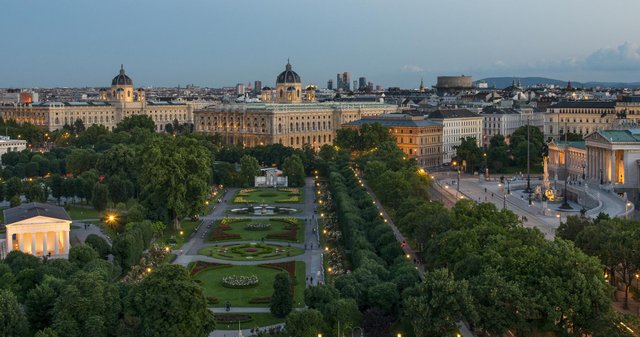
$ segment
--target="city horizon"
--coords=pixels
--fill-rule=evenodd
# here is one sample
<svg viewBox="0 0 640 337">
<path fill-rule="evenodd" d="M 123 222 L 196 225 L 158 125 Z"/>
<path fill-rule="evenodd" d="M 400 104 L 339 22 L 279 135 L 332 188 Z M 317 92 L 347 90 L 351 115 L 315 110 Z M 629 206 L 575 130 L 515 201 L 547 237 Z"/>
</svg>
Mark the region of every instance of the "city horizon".
<svg viewBox="0 0 640 337">
<path fill-rule="evenodd" d="M 613 16 L 598 17 L 598 25 L 585 26 L 583 19 L 612 10 L 608 5 L 593 1 L 556 3 L 546 0 L 531 9 L 527 18 L 512 14 L 511 2 L 500 0 L 485 5 L 458 1 L 432 4 L 406 0 L 397 4 L 412 11 L 389 11 L 388 3 L 380 1 L 329 2 L 321 7 L 304 6 L 285 1 L 270 5 L 252 1 L 242 10 L 230 2 L 211 4 L 204 2 L 175 3 L 165 2 L 138 2 L 123 8 L 123 3 L 118 1 L 97 5 L 68 0 L 60 3 L 42 3 L 32 6 L 29 16 L 8 14 L 21 12 L 23 4 L 10 3 L 0 16 L 0 26 L 11 33 L 6 36 L 2 56 L 0 88 L 40 87 L 101 87 L 116 71 L 122 62 L 140 87 L 173 87 L 191 84 L 203 87 L 222 87 L 259 80 L 270 86 L 289 58 L 304 83 L 323 87 L 339 73 L 349 71 L 353 80 L 362 76 L 383 87 L 417 87 L 423 77 L 426 85 L 433 85 L 438 75 L 469 75 L 477 79 L 488 77 L 546 77 L 568 81 L 635 82 L 640 78 L 640 40 L 630 32 L 635 31 L 633 8 L 640 10 L 640 3 L 628 0 L 619 6 L 628 9 Z M 550 24 L 541 24 L 533 18 L 543 18 Z M 354 22 L 370 22 L 370 25 L 353 25 Z"/>
</svg>

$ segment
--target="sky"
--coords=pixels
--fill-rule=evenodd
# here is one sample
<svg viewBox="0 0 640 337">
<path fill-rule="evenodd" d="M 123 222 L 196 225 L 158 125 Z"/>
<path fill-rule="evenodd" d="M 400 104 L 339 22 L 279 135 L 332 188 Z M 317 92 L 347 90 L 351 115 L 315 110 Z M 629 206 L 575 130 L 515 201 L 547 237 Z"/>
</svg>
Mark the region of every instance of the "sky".
<svg viewBox="0 0 640 337">
<path fill-rule="evenodd" d="M 634 82 L 640 80 L 640 0 L 533 0 L 324 0 L 318 1 L 296 0 L 117 0 L 99 1 L 77 0 L 20 0 L 0 3 L 0 87 L 61 87 L 108 86 L 122 63 L 136 86 L 184 86 L 188 84 L 211 87 L 231 86 L 261 80 L 264 85 L 274 85 L 277 74 L 283 70 L 288 58 L 304 84 L 316 84 L 322 87 L 339 72 L 350 71 L 352 81 L 361 76 L 383 86 L 417 87 L 423 77 L 426 85 L 433 85 L 438 75 L 470 75 L 477 79 L 496 76 L 542 76 L 564 80 Z"/>
</svg>

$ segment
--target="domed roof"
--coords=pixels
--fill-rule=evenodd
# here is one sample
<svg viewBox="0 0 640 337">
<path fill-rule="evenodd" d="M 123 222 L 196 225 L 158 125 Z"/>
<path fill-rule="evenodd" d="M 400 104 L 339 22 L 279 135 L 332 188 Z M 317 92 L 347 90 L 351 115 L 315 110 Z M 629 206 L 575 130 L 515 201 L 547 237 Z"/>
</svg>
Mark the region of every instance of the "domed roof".
<svg viewBox="0 0 640 337">
<path fill-rule="evenodd" d="M 133 85 L 131 78 L 126 75 L 122 64 L 120 70 L 119 75 L 113 78 L 112 83 L 112 85 Z"/>
<path fill-rule="evenodd" d="M 288 61 L 285 71 L 284 71 L 278 75 L 276 83 L 278 84 L 285 83 L 301 83 L 300 77 L 297 73 L 293 71 L 291 66 L 289 62 Z"/>
<path fill-rule="evenodd" d="M 268 91 L 272 90 L 270 87 L 266 86 L 262 88 L 262 91 Z"/>
</svg>

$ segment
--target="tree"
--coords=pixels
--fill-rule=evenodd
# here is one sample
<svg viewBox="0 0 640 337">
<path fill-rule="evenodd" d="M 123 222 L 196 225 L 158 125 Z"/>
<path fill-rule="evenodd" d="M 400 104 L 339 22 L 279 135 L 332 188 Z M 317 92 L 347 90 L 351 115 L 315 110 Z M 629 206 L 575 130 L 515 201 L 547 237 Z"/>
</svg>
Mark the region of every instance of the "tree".
<svg viewBox="0 0 640 337">
<path fill-rule="evenodd" d="M 131 222 L 139 222 L 143 221 L 146 217 L 145 215 L 146 213 L 146 209 L 140 204 L 137 203 L 132 206 L 129 209 L 127 213 L 127 220 Z"/>
<path fill-rule="evenodd" d="M 529 143 L 530 162 L 532 166 L 541 165 L 542 161 L 542 157 L 547 151 L 547 149 L 542 132 L 538 127 L 529 126 L 529 132 L 530 142 L 527 141 L 527 126 L 526 125 L 517 129 L 511 134 L 509 147 L 511 154 L 514 160 L 514 164 L 519 167 L 527 167 L 527 143 Z"/>
<path fill-rule="evenodd" d="M 136 332 L 135 336 L 158 336 L 175 337 L 188 336 L 201 337 L 208 336 L 215 326 L 212 313 L 208 310 L 205 298 L 202 292 L 202 288 L 193 281 L 184 267 L 176 265 L 162 265 L 152 272 L 139 284 L 133 286 L 126 299 L 127 303 L 124 320 L 128 330 Z"/>
<path fill-rule="evenodd" d="M 468 289 L 468 283 L 464 281 L 456 281 L 447 269 L 439 269 L 425 274 L 425 280 L 417 286 L 415 294 L 407 298 L 405 304 L 405 311 L 417 337 L 454 336 L 457 328 L 456 323 L 465 318 L 470 318 L 476 314 L 473 310 L 472 299 Z"/>
<path fill-rule="evenodd" d="M 16 337 L 26 336 L 28 332 L 28 324 L 24 313 L 18 302 L 16 296 L 11 291 L 5 290 L 0 290 L 0 332 L 4 336 L 11 337 L 15 336 Z"/>
<path fill-rule="evenodd" d="M 391 336 L 391 327 L 394 321 L 393 317 L 386 315 L 381 309 L 377 308 L 372 308 L 367 310 L 364 314 L 363 318 L 362 327 L 368 337 L 384 337 Z"/>
<path fill-rule="evenodd" d="M 46 284 L 41 284 L 30 290 L 27 294 L 25 304 L 27 318 L 33 330 L 37 330 L 44 329 L 51 326 L 53 319 L 53 311 L 55 302 L 58 295 L 55 290 L 45 283 Z"/>
<path fill-rule="evenodd" d="M 152 118 L 146 115 L 131 115 L 133 116 L 128 116 L 121 120 L 116 126 L 113 132 L 129 132 L 136 128 L 145 129 L 154 132 L 156 128 L 155 123 Z"/>
<path fill-rule="evenodd" d="M 54 174 L 49 181 L 49 187 L 51 191 L 51 195 L 55 198 L 56 198 L 58 204 L 60 204 L 60 200 L 63 195 L 63 185 L 64 179 L 59 175 L 61 174 Z"/>
<path fill-rule="evenodd" d="M 81 133 L 86 130 L 83 122 L 82 119 L 79 118 L 75 120 L 72 130 L 77 134 Z"/>
<path fill-rule="evenodd" d="M 48 327 L 41 330 L 37 331 L 34 337 L 58 337 L 58 334 L 52 329 Z"/>
<path fill-rule="evenodd" d="M 568 216 L 565 222 L 562 222 L 556 231 L 556 236 L 563 239 L 571 241 L 575 241 L 579 233 L 586 227 L 592 224 L 591 219 L 581 216 Z"/>
<path fill-rule="evenodd" d="M 295 187 L 299 187 L 304 186 L 306 176 L 303 164 L 301 159 L 297 155 L 293 155 L 285 159 L 282 167 L 284 175 L 288 177 L 288 181 L 289 185 Z"/>
<path fill-rule="evenodd" d="M 287 317 L 285 322 L 286 332 L 289 336 L 304 337 L 315 337 L 319 334 L 317 333 L 325 330 L 325 326 L 322 315 L 318 310 L 312 309 L 304 309 L 306 310 L 297 311 L 290 313 Z"/>
<path fill-rule="evenodd" d="M 316 309 L 322 311 L 325 305 L 339 298 L 339 294 L 335 287 L 323 285 L 318 285 L 305 288 L 304 293 L 304 299 L 305 303 L 309 308 Z"/>
<path fill-rule="evenodd" d="M 506 145 L 504 136 L 500 134 L 493 136 L 490 140 L 488 148 L 488 155 L 487 159 L 489 168 L 495 173 L 498 172 L 502 172 L 504 168 L 509 166 L 509 153 L 507 145 Z"/>
<path fill-rule="evenodd" d="M 93 187 L 91 200 L 93 206 L 95 210 L 101 211 L 105 209 L 107 205 L 109 196 L 108 195 L 108 189 L 107 185 L 99 182 L 96 182 Z"/>
<path fill-rule="evenodd" d="M 14 195 L 14 196 L 10 198 L 10 207 L 16 207 L 20 205 L 21 204 L 21 200 L 19 196 L 18 195 Z"/>
<path fill-rule="evenodd" d="M 456 151 L 456 159 L 463 169 L 467 172 L 472 172 L 478 169 L 483 166 L 482 150 L 477 144 L 477 140 L 473 137 L 465 137 L 461 139 L 461 144 L 453 147 Z"/>
<path fill-rule="evenodd" d="M 131 181 L 118 175 L 116 175 L 109 178 L 108 181 L 108 194 L 111 201 L 115 203 L 124 202 L 128 201 L 133 195 L 134 186 Z"/>
<path fill-rule="evenodd" d="M 35 181 L 27 185 L 25 192 L 25 196 L 28 202 L 46 202 L 47 198 L 46 187 L 38 181 Z"/>
<path fill-rule="evenodd" d="M 85 244 L 93 248 L 98 254 L 102 258 L 106 258 L 108 254 L 110 254 L 111 247 L 104 238 L 95 234 L 89 234 L 85 240 Z"/>
<path fill-rule="evenodd" d="M 98 159 L 95 166 L 99 173 L 108 176 L 106 177 L 118 176 L 130 180 L 135 183 L 137 181 L 141 164 L 138 154 L 135 147 L 122 144 L 117 144 L 102 154 Z"/>
<path fill-rule="evenodd" d="M 399 299 L 400 295 L 395 284 L 390 282 L 382 282 L 368 289 L 367 294 L 368 302 L 371 307 L 376 307 L 382 309 L 385 313 L 390 314 L 396 313 Z"/>
<path fill-rule="evenodd" d="M 255 177 L 259 175 L 259 163 L 255 158 L 248 155 L 244 155 L 240 160 L 240 176 L 243 188 L 244 187 L 252 186 L 254 181 Z"/>
<path fill-rule="evenodd" d="M 23 193 L 24 185 L 22 181 L 19 178 L 15 177 L 11 177 L 7 182 L 5 186 L 6 186 L 6 199 L 11 200 L 11 198 L 15 196 L 19 196 Z"/>
<path fill-rule="evenodd" d="M 76 245 L 72 247 L 69 251 L 69 262 L 76 264 L 80 269 L 86 264 L 94 260 L 99 258 L 98 252 L 90 246 L 86 244 L 79 244 L 81 245 Z"/>
<path fill-rule="evenodd" d="M 340 322 L 341 331 L 349 331 L 353 328 L 360 325 L 362 317 L 355 299 L 339 299 L 331 302 L 326 305 L 322 313 L 330 330 L 333 332 L 333 335 L 337 335 L 338 322 Z"/>
<path fill-rule="evenodd" d="M 95 167 L 98 156 L 93 150 L 87 149 L 73 149 L 70 154 L 66 158 L 66 164 L 67 170 L 75 175 L 78 175 Z"/>
<path fill-rule="evenodd" d="M 292 289 L 290 278 L 288 273 L 278 273 L 275 278 L 273 284 L 274 292 L 271 300 L 270 309 L 271 313 L 276 317 L 280 318 L 284 318 L 291 312 L 293 304 Z"/>
<path fill-rule="evenodd" d="M 142 172 L 140 181 L 144 203 L 149 213 L 154 219 L 165 220 L 172 219 L 175 229 L 179 229 L 181 220 L 188 215 L 197 215 L 205 210 L 205 203 L 209 190 L 209 184 L 212 168 L 212 156 L 210 151 L 195 139 L 184 137 L 162 137 L 156 136 L 146 144 L 143 154 Z"/>
</svg>

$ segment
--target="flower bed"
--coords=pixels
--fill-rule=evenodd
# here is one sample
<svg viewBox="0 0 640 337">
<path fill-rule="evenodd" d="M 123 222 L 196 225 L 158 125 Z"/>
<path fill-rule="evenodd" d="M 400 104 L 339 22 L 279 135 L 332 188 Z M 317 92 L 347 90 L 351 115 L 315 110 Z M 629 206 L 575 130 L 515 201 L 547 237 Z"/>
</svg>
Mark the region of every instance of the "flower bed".
<svg viewBox="0 0 640 337">
<path fill-rule="evenodd" d="M 281 240 L 292 241 L 296 241 L 297 237 L 298 223 L 296 219 L 292 218 L 280 219 L 276 218 L 272 218 L 271 221 L 277 221 L 285 223 L 285 227 L 286 231 L 285 232 L 271 233 L 266 236 L 269 239 Z"/>
<path fill-rule="evenodd" d="M 258 297 L 250 299 L 249 302 L 251 304 L 266 304 L 271 303 L 272 296 L 267 296 L 265 297 Z"/>
<path fill-rule="evenodd" d="M 229 276 L 223 277 L 222 282 L 223 286 L 228 288 L 239 289 L 251 288 L 257 286 L 259 282 L 258 276 L 254 275 L 245 276 L 243 275 L 231 275 Z"/>
<path fill-rule="evenodd" d="M 194 276 L 200 272 L 207 269 L 214 268 L 218 269 L 221 268 L 228 268 L 232 266 L 228 264 L 223 264 L 211 262 L 200 261 L 196 261 L 193 265 L 191 269 L 190 274 L 192 276 Z"/>
<path fill-rule="evenodd" d="M 267 223 L 253 223 L 246 226 L 245 227 L 246 230 L 257 231 L 267 231 L 271 229 L 271 225 Z"/>
<path fill-rule="evenodd" d="M 292 279 L 295 279 L 296 271 L 296 266 L 295 261 L 292 261 L 288 262 L 276 263 L 262 264 L 258 267 L 269 268 L 284 271 L 288 273 Z"/>
<path fill-rule="evenodd" d="M 248 314 L 214 314 L 214 318 L 215 322 L 222 323 L 239 323 L 237 322 L 244 323 L 249 322 L 253 320 L 252 316 Z"/>
<path fill-rule="evenodd" d="M 215 230 L 211 232 L 210 239 L 211 241 L 232 240 L 236 240 L 241 239 L 241 236 L 237 234 L 223 232 L 225 231 L 220 229 L 215 229 Z"/>
<path fill-rule="evenodd" d="M 217 297 L 211 296 L 207 296 L 206 298 L 207 304 L 212 305 L 217 304 L 219 303 L 219 299 Z"/>
</svg>

